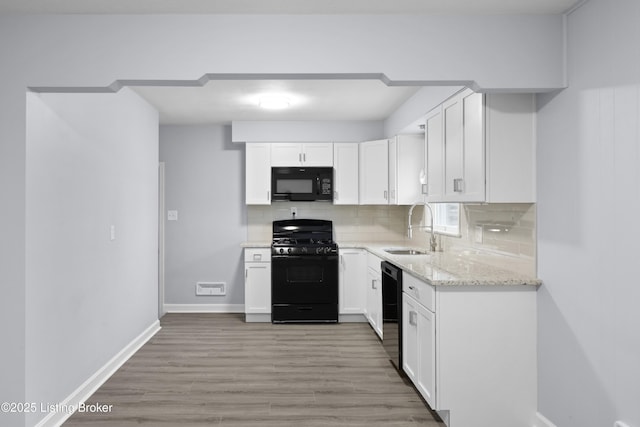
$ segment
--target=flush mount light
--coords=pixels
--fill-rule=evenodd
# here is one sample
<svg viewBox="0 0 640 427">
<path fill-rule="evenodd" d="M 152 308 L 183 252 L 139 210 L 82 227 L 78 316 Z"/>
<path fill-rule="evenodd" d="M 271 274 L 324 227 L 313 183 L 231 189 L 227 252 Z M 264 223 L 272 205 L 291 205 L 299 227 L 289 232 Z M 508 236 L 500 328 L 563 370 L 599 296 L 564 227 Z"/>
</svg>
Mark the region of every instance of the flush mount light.
<svg viewBox="0 0 640 427">
<path fill-rule="evenodd" d="M 267 95 L 259 98 L 258 105 L 262 108 L 275 110 L 288 108 L 290 105 L 290 101 L 288 97 L 277 95 Z"/>
</svg>

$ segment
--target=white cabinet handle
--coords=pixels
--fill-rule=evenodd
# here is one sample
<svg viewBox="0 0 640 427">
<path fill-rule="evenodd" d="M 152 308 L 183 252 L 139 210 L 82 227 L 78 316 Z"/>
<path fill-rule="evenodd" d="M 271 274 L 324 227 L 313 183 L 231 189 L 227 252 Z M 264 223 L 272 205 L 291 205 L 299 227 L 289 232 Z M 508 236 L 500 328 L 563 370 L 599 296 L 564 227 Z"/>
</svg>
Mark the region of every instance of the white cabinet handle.
<svg viewBox="0 0 640 427">
<path fill-rule="evenodd" d="M 338 192 L 336 189 L 334 192 L 334 198 L 335 200 L 339 200 L 339 197 Z"/>
<path fill-rule="evenodd" d="M 271 200 L 270 199 L 270 191 L 267 191 L 267 201 Z"/>
<path fill-rule="evenodd" d="M 409 324 L 415 326 L 417 326 L 417 312 L 415 311 L 410 311 L 409 314 Z"/>
<path fill-rule="evenodd" d="M 249 277 L 248 276 L 248 273 L 249 269 L 245 269 L 245 278 Z"/>
<path fill-rule="evenodd" d="M 302 153 L 299 153 L 299 162 L 302 163 Z"/>
<path fill-rule="evenodd" d="M 375 285 L 376 279 L 372 279 L 372 289 L 377 289 Z"/>
<path fill-rule="evenodd" d="M 303 153 L 303 161 L 306 162 L 306 153 Z"/>
<path fill-rule="evenodd" d="M 384 192 L 384 199 L 387 200 L 388 200 L 388 192 L 386 189 Z"/>
</svg>

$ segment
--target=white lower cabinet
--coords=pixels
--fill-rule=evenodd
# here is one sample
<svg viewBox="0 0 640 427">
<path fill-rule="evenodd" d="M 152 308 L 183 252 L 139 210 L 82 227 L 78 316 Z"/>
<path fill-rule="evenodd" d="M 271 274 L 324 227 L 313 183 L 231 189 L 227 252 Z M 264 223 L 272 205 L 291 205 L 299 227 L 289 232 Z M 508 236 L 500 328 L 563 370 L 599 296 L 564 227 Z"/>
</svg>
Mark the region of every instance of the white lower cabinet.
<svg viewBox="0 0 640 427">
<path fill-rule="evenodd" d="M 365 312 L 366 300 L 366 276 L 362 274 L 366 270 L 367 266 L 366 250 L 360 249 L 340 249 L 339 254 L 339 315 L 350 315 L 354 314 L 361 315 Z"/>
<path fill-rule="evenodd" d="M 379 337 L 383 340 L 382 307 L 382 298 L 381 265 L 382 260 L 378 257 L 370 253 L 367 253 L 367 275 L 366 298 L 366 316 L 369 323 Z"/>
<path fill-rule="evenodd" d="M 271 307 L 271 269 L 270 248 L 245 248 L 245 317 L 247 322 L 254 321 L 270 321 Z"/>
<path fill-rule="evenodd" d="M 432 408 L 436 408 L 435 379 L 435 314 L 419 303 L 413 298 L 403 292 L 403 365 L 403 369 L 426 401 Z"/>
<path fill-rule="evenodd" d="M 508 427 L 534 425 L 537 407 L 536 382 L 536 288 L 529 286 L 432 286 L 404 272 L 403 277 L 403 370 L 430 407 L 438 413 L 449 427 Z"/>
</svg>

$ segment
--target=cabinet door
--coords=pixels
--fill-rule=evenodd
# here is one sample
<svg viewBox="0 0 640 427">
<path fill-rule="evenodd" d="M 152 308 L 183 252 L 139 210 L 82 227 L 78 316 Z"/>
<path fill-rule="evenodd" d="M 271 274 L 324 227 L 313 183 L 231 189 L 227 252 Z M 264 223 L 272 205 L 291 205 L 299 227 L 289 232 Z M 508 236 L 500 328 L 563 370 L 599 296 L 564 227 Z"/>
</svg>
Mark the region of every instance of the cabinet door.
<svg viewBox="0 0 640 427">
<path fill-rule="evenodd" d="M 436 382 L 435 378 L 436 370 L 435 331 L 435 314 L 427 309 L 419 303 L 416 307 L 417 317 L 417 341 L 418 345 L 417 366 L 417 379 L 414 383 L 419 391 L 432 409 L 438 409 L 436 405 L 436 395 L 435 390 Z"/>
<path fill-rule="evenodd" d="M 333 143 L 304 143 L 302 149 L 302 164 L 305 166 L 316 166 L 329 167 L 334 166 L 333 161 Z"/>
<path fill-rule="evenodd" d="M 298 143 L 273 143 L 271 146 L 271 166 L 286 167 L 302 165 L 302 160 L 303 156 L 302 151 L 302 144 Z"/>
<path fill-rule="evenodd" d="M 246 143 L 246 171 L 245 194 L 246 204 L 255 205 L 267 205 L 271 204 L 270 192 L 271 190 L 271 148 L 270 144 L 258 143 Z"/>
<path fill-rule="evenodd" d="M 485 168 L 484 145 L 484 118 L 483 95 L 467 90 L 444 102 L 442 108 L 444 132 L 445 196 L 446 201 L 457 202 L 483 202 L 485 198 Z"/>
<path fill-rule="evenodd" d="M 403 351 L 402 358 L 404 372 L 414 384 L 417 382 L 418 364 L 418 341 L 416 300 L 404 293 L 402 293 L 402 329 L 402 347 Z"/>
<path fill-rule="evenodd" d="M 397 205 L 398 203 L 397 197 L 398 189 L 398 138 L 397 136 L 390 139 L 388 145 L 388 196 L 388 203 L 392 205 Z"/>
<path fill-rule="evenodd" d="M 485 197 L 486 178 L 485 173 L 485 142 L 484 109 L 484 95 L 479 93 L 471 93 L 463 98 L 464 148 L 464 175 L 463 200 L 471 202 L 485 202 Z"/>
<path fill-rule="evenodd" d="M 334 146 L 334 199 L 332 203 L 346 205 L 357 205 L 359 202 L 359 187 L 358 144 L 354 143 L 336 143 Z"/>
<path fill-rule="evenodd" d="M 427 201 L 432 202 L 444 201 L 444 149 L 442 107 L 440 106 L 427 114 L 425 130 L 426 156 L 427 190 Z"/>
<path fill-rule="evenodd" d="M 367 270 L 366 261 L 366 252 L 362 250 L 340 250 L 340 266 L 339 285 L 340 289 L 339 310 L 339 314 L 361 314 L 365 312 L 366 300 L 366 276 L 362 273 Z"/>
<path fill-rule="evenodd" d="M 388 204 L 388 139 L 360 143 L 360 160 L 359 164 L 360 168 L 360 204 L 374 204 L 383 205 Z"/>
<path fill-rule="evenodd" d="M 396 149 L 395 185 L 391 186 L 391 156 L 389 173 L 390 179 L 390 204 L 409 205 L 423 200 L 420 179 L 420 174 L 424 169 L 424 150 L 425 140 L 423 135 L 400 135 L 395 138 L 397 142 Z"/>
<path fill-rule="evenodd" d="M 381 282 L 380 272 L 368 268 L 367 295 L 367 318 L 371 326 L 379 337 L 383 339 L 382 322 L 382 305 Z"/>
<path fill-rule="evenodd" d="M 463 120 L 463 108 L 462 97 L 456 96 L 444 102 L 442 107 L 443 121 L 443 128 L 444 132 L 443 136 L 445 183 L 445 196 L 449 201 L 459 200 L 461 193 L 461 189 L 464 185 L 464 143 Z"/>
<path fill-rule="evenodd" d="M 266 314 L 271 313 L 271 263 L 260 262 L 262 263 L 245 263 L 245 313 L 254 314 Z"/>
</svg>

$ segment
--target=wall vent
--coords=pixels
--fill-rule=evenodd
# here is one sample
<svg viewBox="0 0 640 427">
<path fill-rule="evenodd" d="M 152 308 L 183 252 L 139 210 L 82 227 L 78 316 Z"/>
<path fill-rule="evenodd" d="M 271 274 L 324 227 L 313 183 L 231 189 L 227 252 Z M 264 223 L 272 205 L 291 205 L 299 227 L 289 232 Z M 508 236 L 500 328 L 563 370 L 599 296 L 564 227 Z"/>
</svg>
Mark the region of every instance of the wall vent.
<svg viewBox="0 0 640 427">
<path fill-rule="evenodd" d="M 219 296 L 226 295 L 226 282 L 196 282 L 196 295 Z"/>
</svg>

